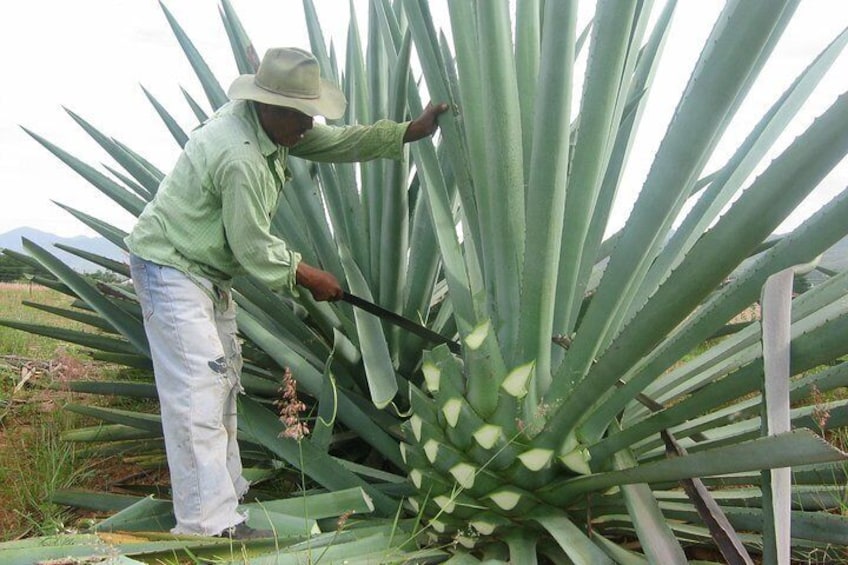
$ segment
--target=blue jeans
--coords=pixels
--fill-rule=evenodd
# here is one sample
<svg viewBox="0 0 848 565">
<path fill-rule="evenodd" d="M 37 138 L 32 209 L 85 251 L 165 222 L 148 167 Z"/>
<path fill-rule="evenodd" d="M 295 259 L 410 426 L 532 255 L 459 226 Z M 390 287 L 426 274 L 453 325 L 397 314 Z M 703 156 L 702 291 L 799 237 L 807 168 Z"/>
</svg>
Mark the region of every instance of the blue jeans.
<svg viewBox="0 0 848 565">
<path fill-rule="evenodd" d="M 250 486 L 243 476 L 237 439 L 236 398 L 241 391 L 240 376 L 242 361 L 236 326 L 236 308 L 229 291 L 221 291 L 206 279 L 190 278 L 182 272 L 130 255 L 131 275 L 142 310 L 145 330 L 148 338 L 161 410 L 161 417 L 172 488 L 174 511 L 177 523 L 172 533 L 181 534 L 217 535 L 226 529 L 244 521 L 246 517 L 237 511 L 238 502 Z"/>
</svg>

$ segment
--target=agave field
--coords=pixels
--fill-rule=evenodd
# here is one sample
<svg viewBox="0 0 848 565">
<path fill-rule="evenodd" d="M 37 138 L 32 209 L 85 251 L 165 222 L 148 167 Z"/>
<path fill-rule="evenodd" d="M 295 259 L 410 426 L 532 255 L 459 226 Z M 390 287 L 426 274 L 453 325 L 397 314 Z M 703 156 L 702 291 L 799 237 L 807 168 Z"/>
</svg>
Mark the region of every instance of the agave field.
<svg viewBox="0 0 848 565">
<path fill-rule="evenodd" d="M 700 560 L 731 563 L 837 562 L 847 559 L 846 456 L 833 442 L 834 431 L 848 425 L 848 401 L 830 393 L 848 385 L 848 273 L 839 273 L 793 297 L 792 277 L 848 233 L 848 193 L 845 189 L 791 232 L 776 236 L 774 231 L 848 154 L 848 95 L 843 94 L 773 160 L 756 169 L 847 44 L 848 30 L 837 36 L 764 111 L 738 148 L 717 169 L 706 168 L 737 109 L 750 91 L 799 3 L 788 0 L 728 0 L 711 30 L 622 230 L 606 236 L 630 151 L 639 145 L 643 114 L 677 2 L 598 0 L 590 26 L 578 30 L 576 0 L 449 1 L 450 38 L 436 27 L 425 0 L 371 0 L 366 34 L 351 21 L 342 69 L 335 49 L 326 42 L 311 0 L 304 0 L 305 23 L 323 75 L 340 83 L 350 103 L 341 124 L 417 116 L 428 99 L 450 102 L 436 138 L 411 144 L 403 161 L 332 165 L 290 160 L 291 175 L 272 225 L 309 263 L 333 272 L 347 289 L 459 342 L 459 353 L 423 341 L 349 305 L 278 296 L 250 277 L 234 281 L 245 357 L 239 431 L 246 471 L 265 496 L 246 502 L 253 527 L 274 528 L 276 539 L 234 547 L 225 539 L 171 537 L 171 504 L 126 485 L 122 493 L 58 492 L 59 503 L 112 513 L 86 533 L 0 544 L 5 563 L 64 557 L 120 556 L 121 562 L 181 562 L 206 559 L 258 563 L 334 562 L 681 563 Z M 30 241 L 14 256 L 40 271 L 36 281 L 76 297 L 75 307 L 55 314 L 83 321 L 90 331 L 66 331 L 2 320 L 1 324 L 81 344 L 97 359 L 149 369 L 149 353 L 135 296 L 126 286 L 94 284 Z M 154 196 L 164 172 L 131 148 L 70 113 L 120 167 L 98 170 L 33 131 L 31 136 L 118 205 L 136 216 Z M 67 408 L 98 418 L 103 424 L 67 433 L 93 453 L 116 453 L 159 465 L 163 451 L 160 422 L 156 414 L 76 405 Z M 162 8 L 202 86 L 205 101 L 185 95 L 199 123 L 228 99 L 181 26 Z M 252 73 L 257 52 L 228 0 L 221 0 L 221 14 L 239 72 Z M 296 380 L 306 437 L 284 432 L 280 388 L 287 371 Z M 73 382 L 74 391 L 155 398 L 152 373 L 148 382 Z M 62 207 L 121 248 L 126 233 L 72 205 Z M 151 94 L 147 96 L 178 145 L 190 135 Z M 127 265 L 75 250 L 103 268 L 128 277 Z M 763 315 L 742 324 L 730 322 L 756 303 Z"/>
</svg>

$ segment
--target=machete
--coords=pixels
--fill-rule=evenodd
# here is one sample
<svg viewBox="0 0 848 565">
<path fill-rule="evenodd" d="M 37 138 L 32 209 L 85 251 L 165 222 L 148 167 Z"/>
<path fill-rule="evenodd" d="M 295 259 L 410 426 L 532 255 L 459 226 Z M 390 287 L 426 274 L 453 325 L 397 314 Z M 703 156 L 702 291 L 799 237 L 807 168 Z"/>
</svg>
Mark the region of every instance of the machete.
<svg viewBox="0 0 848 565">
<path fill-rule="evenodd" d="M 460 344 L 437 333 L 413 321 L 364 299 L 344 291 L 342 299 L 346 302 L 410 332 L 429 341 L 435 343 L 446 344 L 451 352 L 458 354 L 460 353 Z"/>
</svg>

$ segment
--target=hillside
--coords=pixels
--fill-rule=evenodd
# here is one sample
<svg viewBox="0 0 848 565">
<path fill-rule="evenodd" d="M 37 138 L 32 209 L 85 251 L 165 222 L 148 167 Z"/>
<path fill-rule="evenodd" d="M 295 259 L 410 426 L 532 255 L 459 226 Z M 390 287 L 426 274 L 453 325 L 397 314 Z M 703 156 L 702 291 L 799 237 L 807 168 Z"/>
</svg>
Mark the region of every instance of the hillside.
<svg viewBox="0 0 848 565">
<path fill-rule="evenodd" d="M 126 262 L 126 253 L 104 238 L 83 236 L 69 237 L 64 237 L 24 226 L 0 235 L 0 248 L 23 252 L 22 238 L 29 239 L 56 256 L 75 270 L 82 272 L 95 272 L 102 269 L 97 265 L 56 248 L 54 244 L 59 243 L 116 260 Z"/>
</svg>

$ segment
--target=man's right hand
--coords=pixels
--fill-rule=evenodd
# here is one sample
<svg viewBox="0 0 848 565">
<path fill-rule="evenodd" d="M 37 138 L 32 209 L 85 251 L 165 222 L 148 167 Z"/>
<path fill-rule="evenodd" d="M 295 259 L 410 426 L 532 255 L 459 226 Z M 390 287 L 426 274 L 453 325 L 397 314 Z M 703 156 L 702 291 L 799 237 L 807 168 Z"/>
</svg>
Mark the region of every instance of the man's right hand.
<svg viewBox="0 0 848 565">
<path fill-rule="evenodd" d="M 333 274 L 311 266 L 302 262 L 298 264 L 296 275 L 296 280 L 297 284 L 303 286 L 309 290 L 316 301 L 335 301 L 341 299 L 343 294 L 343 290 L 338 281 Z"/>
</svg>

